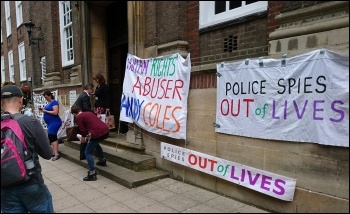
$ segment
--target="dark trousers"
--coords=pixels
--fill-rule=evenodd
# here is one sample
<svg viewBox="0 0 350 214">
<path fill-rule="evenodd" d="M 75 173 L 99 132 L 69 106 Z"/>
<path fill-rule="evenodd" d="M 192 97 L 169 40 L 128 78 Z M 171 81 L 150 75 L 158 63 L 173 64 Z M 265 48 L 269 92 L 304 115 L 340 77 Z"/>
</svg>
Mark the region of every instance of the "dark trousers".
<svg viewBox="0 0 350 214">
<path fill-rule="evenodd" d="M 85 152 L 85 148 L 86 150 L 87 143 L 80 143 L 80 159 L 83 160 L 81 159 L 86 159 Z"/>
</svg>

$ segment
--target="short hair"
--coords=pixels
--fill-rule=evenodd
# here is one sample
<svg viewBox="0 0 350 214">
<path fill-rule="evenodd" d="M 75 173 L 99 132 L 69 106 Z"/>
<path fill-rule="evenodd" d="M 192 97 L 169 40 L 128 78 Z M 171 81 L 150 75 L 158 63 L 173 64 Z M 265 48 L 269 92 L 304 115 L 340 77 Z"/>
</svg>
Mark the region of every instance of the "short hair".
<svg viewBox="0 0 350 214">
<path fill-rule="evenodd" d="M 50 99 L 55 99 L 55 98 L 51 91 L 49 90 L 45 90 L 43 94 L 43 96 L 47 95 L 45 96 L 49 96 L 52 98 Z"/>
<path fill-rule="evenodd" d="M 105 83 L 106 82 L 104 76 L 100 73 L 99 73 L 95 74 L 95 76 L 93 78 L 94 80 L 98 80 L 99 84 Z"/>
<path fill-rule="evenodd" d="M 77 114 L 81 111 L 83 110 L 77 105 L 73 105 L 71 108 L 71 113 L 73 114 Z"/>
<path fill-rule="evenodd" d="M 84 90 L 93 89 L 94 87 L 95 86 L 91 83 L 87 83 L 89 84 L 85 85 Z"/>
</svg>

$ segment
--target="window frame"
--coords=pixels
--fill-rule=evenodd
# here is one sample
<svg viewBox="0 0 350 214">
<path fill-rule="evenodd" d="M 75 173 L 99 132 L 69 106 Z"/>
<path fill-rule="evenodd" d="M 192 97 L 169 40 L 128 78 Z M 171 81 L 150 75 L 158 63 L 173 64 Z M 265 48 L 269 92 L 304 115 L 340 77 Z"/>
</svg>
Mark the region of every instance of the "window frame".
<svg viewBox="0 0 350 214">
<path fill-rule="evenodd" d="M 44 82 L 46 78 L 46 56 L 42 56 L 40 60 L 41 68 L 41 77 L 42 83 L 44 86 Z"/>
<path fill-rule="evenodd" d="M 10 50 L 8 53 L 8 57 L 9 73 L 9 81 L 15 82 L 14 66 L 13 59 L 13 50 Z"/>
<path fill-rule="evenodd" d="M 60 21 L 60 25 L 61 47 L 62 67 L 68 66 L 74 64 L 74 55 L 73 36 L 73 32 L 72 23 L 73 25 L 72 16 L 72 9 L 71 2 L 69 1 L 60 1 L 59 9 Z M 66 8 L 68 2 L 69 6 L 68 10 L 66 12 L 67 6 Z"/>
<path fill-rule="evenodd" d="M 231 10 L 227 9 L 229 8 L 229 1 L 226 1 L 226 11 L 221 13 L 215 14 L 215 1 L 200 1 L 199 4 L 200 4 L 199 15 L 199 29 L 201 29 L 229 21 L 241 18 L 245 16 L 251 15 L 253 14 L 262 12 L 267 11 L 268 5 L 268 1 L 260 1 L 246 5 L 245 4 L 246 1 L 242 1 L 242 6 Z M 203 11 L 205 12 L 200 12 Z"/>
<path fill-rule="evenodd" d="M 1 83 L 4 83 L 6 81 L 5 64 L 4 56 L 1 56 Z"/>
<path fill-rule="evenodd" d="M 18 54 L 20 75 L 20 81 L 26 81 L 27 79 L 26 65 L 25 50 L 24 42 L 23 42 L 18 45 Z"/>
<path fill-rule="evenodd" d="M 15 1 L 16 9 L 16 17 L 17 27 L 19 27 L 23 22 L 23 10 L 22 1 Z"/>
<path fill-rule="evenodd" d="M 10 1 L 6 1 L 4 2 L 5 6 L 5 13 L 6 25 L 7 37 L 8 37 L 12 34 L 11 23 L 10 5 Z"/>
</svg>

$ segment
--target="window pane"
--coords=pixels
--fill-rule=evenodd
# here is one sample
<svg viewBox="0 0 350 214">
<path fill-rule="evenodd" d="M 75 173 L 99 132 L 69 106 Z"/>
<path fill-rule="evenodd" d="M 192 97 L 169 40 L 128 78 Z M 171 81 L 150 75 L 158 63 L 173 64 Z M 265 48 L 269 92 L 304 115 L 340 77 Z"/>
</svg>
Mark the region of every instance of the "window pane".
<svg viewBox="0 0 350 214">
<path fill-rule="evenodd" d="M 229 1 L 229 10 L 231 10 L 242 6 L 242 2 L 240 1 Z"/>
<path fill-rule="evenodd" d="M 218 14 L 226 11 L 226 1 L 215 1 L 215 14 Z"/>
</svg>

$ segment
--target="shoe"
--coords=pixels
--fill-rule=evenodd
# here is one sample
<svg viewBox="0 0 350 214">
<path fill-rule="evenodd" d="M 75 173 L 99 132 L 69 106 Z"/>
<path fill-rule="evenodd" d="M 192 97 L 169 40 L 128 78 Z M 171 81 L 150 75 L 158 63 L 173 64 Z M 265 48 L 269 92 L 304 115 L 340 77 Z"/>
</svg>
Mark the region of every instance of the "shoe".
<svg viewBox="0 0 350 214">
<path fill-rule="evenodd" d="M 96 181 L 97 179 L 97 175 L 96 171 L 93 173 L 90 172 L 92 171 L 88 171 L 88 173 L 87 177 L 85 177 L 84 176 L 83 181 Z"/>
<path fill-rule="evenodd" d="M 84 156 L 80 156 L 80 160 L 86 160 L 86 157 Z"/>
<path fill-rule="evenodd" d="M 98 160 L 98 163 L 97 161 L 96 165 L 101 166 L 107 166 L 106 163 L 106 159 L 102 160 L 104 161 Z"/>
<path fill-rule="evenodd" d="M 61 157 L 58 155 L 54 155 L 54 158 L 53 156 L 52 161 L 55 161 L 59 159 Z"/>
</svg>

